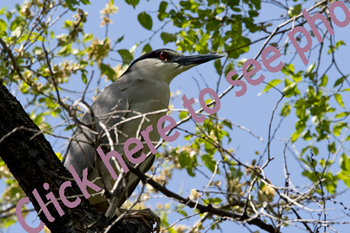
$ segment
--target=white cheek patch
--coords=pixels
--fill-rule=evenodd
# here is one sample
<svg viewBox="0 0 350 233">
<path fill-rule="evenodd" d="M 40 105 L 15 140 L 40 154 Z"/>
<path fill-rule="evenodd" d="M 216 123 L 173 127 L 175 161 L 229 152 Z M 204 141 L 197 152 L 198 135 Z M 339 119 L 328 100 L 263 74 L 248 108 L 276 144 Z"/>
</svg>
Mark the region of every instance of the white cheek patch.
<svg viewBox="0 0 350 233">
<path fill-rule="evenodd" d="M 192 68 L 198 64 L 190 64 L 192 65 L 182 66 L 178 67 L 178 69 L 180 73 L 188 70 Z"/>
</svg>

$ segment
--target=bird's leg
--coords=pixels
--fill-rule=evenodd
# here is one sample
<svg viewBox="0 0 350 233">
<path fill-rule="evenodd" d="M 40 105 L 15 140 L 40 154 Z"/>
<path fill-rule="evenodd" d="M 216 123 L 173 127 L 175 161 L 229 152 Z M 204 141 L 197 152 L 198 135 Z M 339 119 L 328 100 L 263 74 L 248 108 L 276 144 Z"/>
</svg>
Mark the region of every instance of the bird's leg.
<svg viewBox="0 0 350 233">
<path fill-rule="evenodd" d="M 128 212 L 125 214 L 125 218 L 132 219 L 137 219 L 142 220 L 145 224 L 150 230 L 154 231 L 154 230 L 158 233 L 160 232 L 160 218 L 155 214 L 148 208 L 141 210 L 128 210 L 119 208 L 116 212 L 118 212 L 121 214 L 125 213 L 123 212 Z M 150 225 L 149 221 L 146 220 L 146 218 L 153 221 L 152 222 L 152 223 L 156 223 L 156 225 L 155 229 Z"/>
</svg>

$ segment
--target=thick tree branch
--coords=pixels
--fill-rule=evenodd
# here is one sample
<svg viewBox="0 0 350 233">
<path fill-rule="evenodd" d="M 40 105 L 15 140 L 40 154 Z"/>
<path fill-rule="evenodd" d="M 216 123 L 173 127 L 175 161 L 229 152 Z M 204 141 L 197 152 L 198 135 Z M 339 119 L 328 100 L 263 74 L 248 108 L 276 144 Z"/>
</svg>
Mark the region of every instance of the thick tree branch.
<svg viewBox="0 0 350 233">
<path fill-rule="evenodd" d="M 32 192 L 36 188 L 39 194 L 45 202 L 47 202 L 45 196 L 51 190 L 57 199 L 59 198 L 59 188 L 63 182 L 72 177 L 68 171 L 60 162 L 48 142 L 42 134 L 38 135 L 32 140 L 30 140 L 34 133 L 28 130 L 16 130 L 13 134 L 7 136 L 0 144 L 1 157 L 7 165 L 9 169 L 29 198 L 38 213 L 41 209 Z M 52 203 L 47 206 L 50 212 L 55 219 L 52 223 L 48 221 L 43 212 L 39 214 L 40 219 L 46 224 L 46 226 L 54 232 L 87 232 L 87 230 L 96 230 L 103 227 L 103 223 L 106 221 L 89 203 L 85 198 L 81 198 L 81 202 L 79 206 L 75 208 L 70 208 L 60 203 L 65 214 L 61 218 Z M 1 83 L 0 88 L 0 97 L 2 100 L 0 104 L 0 138 L 7 134 L 15 128 L 24 126 L 29 129 L 40 130 L 32 121 L 23 109 L 19 102 L 13 97 L 5 87 Z M 74 181 L 71 188 L 66 188 L 65 196 L 72 196 L 81 195 L 80 190 Z M 49 191 L 43 188 L 44 183 L 49 184 Z"/>
<path fill-rule="evenodd" d="M 71 180 L 72 187 L 66 188 L 65 197 L 80 196 L 81 202 L 77 207 L 73 208 L 66 207 L 60 200 L 59 203 L 65 214 L 61 218 L 52 203 L 47 205 L 48 210 L 55 219 L 53 222 L 49 222 L 42 211 L 38 214 L 40 218 L 52 232 L 101 232 L 110 223 L 104 215 L 98 213 L 88 201 L 83 197 L 81 192 L 68 170 L 64 167 L 55 154 L 49 143 L 42 134 L 39 134 L 32 139 L 33 135 L 40 130 L 33 122 L 26 113 L 21 105 L 9 91 L 0 83 L 0 145 L 0 155 L 32 203 L 37 213 L 41 209 L 32 192 L 35 188 L 46 204 L 48 202 L 45 196 L 51 191 L 59 201 L 59 189 L 64 181 Z M 117 223 L 109 232 L 145 233 L 149 232 L 141 220 L 131 219 L 124 219 Z M 48 191 L 43 188 L 44 183 L 50 184 Z"/>
</svg>

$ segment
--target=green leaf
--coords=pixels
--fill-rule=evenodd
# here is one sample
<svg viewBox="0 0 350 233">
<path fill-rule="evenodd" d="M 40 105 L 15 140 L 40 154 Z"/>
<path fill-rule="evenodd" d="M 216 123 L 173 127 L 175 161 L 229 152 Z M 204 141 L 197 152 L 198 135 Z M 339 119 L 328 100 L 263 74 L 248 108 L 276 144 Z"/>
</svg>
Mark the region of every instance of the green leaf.
<svg viewBox="0 0 350 233">
<path fill-rule="evenodd" d="M 317 182 L 318 180 L 318 179 L 314 172 L 311 172 L 307 170 L 304 170 L 302 173 L 303 176 L 307 177 L 313 182 Z"/>
<path fill-rule="evenodd" d="M 341 156 L 340 160 L 341 168 L 344 171 L 342 172 L 347 172 L 349 175 L 350 171 L 350 158 L 347 157 L 345 153 L 344 152 Z"/>
<path fill-rule="evenodd" d="M 138 20 L 141 25 L 148 30 L 151 30 L 153 25 L 152 19 L 150 15 L 149 15 L 145 12 L 141 12 L 138 16 Z"/>
<path fill-rule="evenodd" d="M 343 84 L 343 79 L 344 81 L 343 77 L 340 78 L 335 81 L 333 88 L 334 87 L 335 87 L 341 84 L 342 82 Z"/>
<path fill-rule="evenodd" d="M 297 121 L 297 122 L 295 126 L 297 130 L 297 132 L 301 133 L 305 128 L 306 126 L 305 120 L 301 120 Z"/>
<path fill-rule="evenodd" d="M 340 118 L 347 117 L 350 113 L 350 112 L 339 112 L 341 113 L 336 114 L 335 118 Z"/>
<path fill-rule="evenodd" d="M 214 172 L 216 163 L 216 161 L 212 158 L 213 157 L 207 154 L 206 154 L 202 156 L 201 159 L 202 160 L 204 165 L 210 170 L 213 172 Z M 219 170 L 216 172 L 219 173 Z"/>
<path fill-rule="evenodd" d="M 344 183 L 349 187 L 350 187 L 350 177 L 349 173 L 345 173 L 341 172 L 342 173 L 338 174 L 339 179 L 343 180 Z"/>
<path fill-rule="evenodd" d="M 214 198 L 204 199 L 205 202 L 213 204 L 219 204 L 223 201 L 219 198 L 217 197 Z"/>
<path fill-rule="evenodd" d="M 282 108 L 281 111 L 280 116 L 282 116 L 287 117 L 289 114 L 291 110 L 291 105 L 289 103 L 285 103 Z"/>
<path fill-rule="evenodd" d="M 179 116 L 180 120 L 181 120 L 187 117 L 187 112 L 185 111 L 183 111 L 179 113 Z"/>
<path fill-rule="evenodd" d="M 329 193 L 334 194 L 337 186 L 337 182 L 338 178 L 331 173 L 333 172 L 328 172 L 325 176 L 326 180 L 324 181 L 326 189 Z"/>
<path fill-rule="evenodd" d="M 286 82 L 286 85 L 283 91 L 283 93 L 284 93 L 286 97 L 290 97 L 294 95 L 296 96 L 298 92 L 297 91 L 296 87 L 296 83 L 292 83 L 289 85 L 288 86 Z"/>
<path fill-rule="evenodd" d="M 76 125 L 72 124 L 74 125 L 70 125 L 65 128 L 64 131 L 68 131 L 75 128 Z"/>
<path fill-rule="evenodd" d="M 292 134 L 291 141 L 294 142 L 299 138 L 300 134 L 298 131 L 296 131 Z"/>
<path fill-rule="evenodd" d="M 82 81 L 85 83 L 83 84 L 87 84 L 87 78 L 86 73 L 88 73 L 84 70 L 83 72 L 82 70 Z"/>
<path fill-rule="evenodd" d="M 335 98 L 338 103 L 341 107 L 345 108 L 344 104 L 342 100 L 342 96 L 339 94 L 335 94 Z"/>
<path fill-rule="evenodd" d="M 258 12 L 254 10 L 249 10 L 251 11 L 248 11 L 250 17 L 256 17 L 260 14 Z"/>
<path fill-rule="evenodd" d="M 304 136 L 302 136 L 305 141 L 307 141 L 313 138 L 310 133 L 310 130 L 308 130 L 302 135 Z"/>
<path fill-rule="evenodd" d="M 3 32 L 1 31 L 5 32 L 7 28 L 7 24 L 4 20 L 0 19 L 0 32 Z"/>
<path fill-rule="evenodd" d="M 116 42 L 117 43 L 121 42 L 123 40 L 124 36 L 124 35 L 119 38 L 118 39 Z"/>
<path fill-rule="evenodd" d="M 166 13 L 166 9 L 168 5 L 168 3 L 164 1 L 162 1 L 159 6 L 158 15 L 158 19 L 161 21 L 163 21 L 166 16 L 167 18 L 168 14 Z"/>
<path fill-rule="evenodd" d="M 250 2 L 254 5 L 257 10 L 260 10 L 261 8 L 261 0 L 250 0 Z"/>
<path fill-rule="evenodd" d="M 335 46 L 329 46 L 330 48 L 328 52 L 328 54 L 329 54 L 335 51 L 336 48 L 338 50 L 339 47 L 343 45 L 346 45 L 344 41 L 340 40 L 338 41 L 337 41 Z"/>
<path fill-rule="evenodd" d="M 225 78 L 229 72 L 233 70 L 234 70 L 234 68 L 233 63 L 228 63 L 230 64 L 226 65 L 224 72 Z M 219 60 L 221 59 L 216 59 Z"/>
<path fill-rule="evenodd" d="M 323 75 L 325 76 L 322 76 L 320 86 L 325 87 L 326 86 L 328 82 L 328 78 L 327 75 Z"/>
<path fill-rule="evenodd" d="M 152 51 L 152 48 L 149 43 L 145 45 L 142 50 L 142 56 L 144 54 Z"/>
<path fill-rule="evenodd" d="M 161 37 L 163 41 L 164 45 L 165 45 L 170 42 L 176 42 L 177 37 L 176 36 L 175 34 L 164 32 L 162 32 L 161 35 Z"/>
<path fill-rule="evenodd" d="M 107 75 L 108 79 L 112 81 L 115 80 L 113 79 L 116 74 L 114 70 L 107 65 L 106 65 L 102 63 L 100 63 L 100 68 L 103 74 Z"/>
<path fill-rule="evenodd" d="M 34 117 L 34 119 L 32 119 L 35 124 L 38 125 L 42 122 L 44 115 L 44 113 L 40 113 L 37 115 L 33 115 Z"/>
<path fill-rule="evenodd" d="M 116 51 L 120 54 L 121 58 L 122 56 L 123 64 L 130 64 L 133 59 L 133 57 L 131 53 L 129 53 L 131 52 L 125 49 L 121 49 L 121 50 Z"/>
<path fill-rule="evenodd" d="M 180 209 L 176 211 L 178 212 L 176 213 L 179 213 L 186 217 L 189 215 L 184 211 L 185 210 Z"/>
<path fill-rule="evenodd" d="M 191 10 L 192 13 L 196 13 L 200 4 L 195 1 L 191 0 L 192 1 L 180 1 L 180 5 L 186 9 L 187 10 Z"/>
<path fill-rule="evenodd" d="M 310 76 L 313 72 L 312 71 L 314 70 L 315 66 L 315 62 L 310 65 L 309 66 L 306 71 L 304 75 L 306 77 Z"/>
<path fill-rule="evenodd" d="M 204 146 L 205 149 L 207 153 L 212 154 L 214 153 L 213 149 L 214 149 L 213 145 L 207 141 L 205 141 Z"/>
<path fill-rule="evenodd" d="M 6 9 L 6 6 L 4 7 L 0 10 L 0 15 L 2 15 Z"/>
<path fill-rule="evenodd" d="M 296 16 L 300 14 L 301 12 L 301 4 L 297 4 L 299 5 L 296 5 L 292 7 L 291 6 L 288 11 L 288 15 L 291 19 L 293 16 Z"/>
<path fill-rule="evenodd" d="M 15 17 L 17 18 L 13 21 L 12 22 L 10 26 L 10 30 L 13 31 L 18 27 L 21 26 L 22 22 L 24 22 L 23 18 L 19 17 Z"/>
<path fill-rule="evenodd" d="M 192 168 L 188 168 L 190 167 L 186 168 L 188 173 L 191 177 L 195 177 L 195 173 L 193 172 L 193 168 L 191 167 Z"/>
<path fill-rule="evenodd" d="M 265 87 L 263 91 L 258 94 L 258 96 L 265 92 L 266 92 L 272 88 L 273 87 L 274 87 L 280 83 L 282 81 L 279 79 L 273 79 L 275 80 L 271 80 Z"/>
<path fill-rule="evenodd" d="M 75 11 L 77 9 L 72 6 L 76 5 L 79 5 L 79 2 L 75 0 L 66 0 L 66 3 L 68 7 L 71 11 Z"/>
<path fill-rule="evenodd" d="M 81 2 L 86 5 L 92 4 L 88 1 L 90 0 L 81 0 Z"/>
<path fill-rule="evenodd" d="M 179 165 L 180 163 L 181 168 L 191 167 L 192 162 L 191 158 L 187 152 L 183 151 L 182 151 L 178 157 Z"/>
<path fill-rule="evenodd" d="M 7 19 L 10 20 L 12 17 L 12 13 L 10 11 L 6 11 L 5 14 Z"/>
<path fill-rule="evenodd" d="M 43 98 L 39 98 L 39 103 L 41 103 L 46 102 L 46 98 L 42 97 Z"/>
<path fill-rule="evenodd" d="M 232 128 L 232 124 L 229 120 L 226 120 L 222 121 L 222 124 L 230 128 L 231 130 Z"/>
<path fill-rule="evenodd" d="M 329 144 L 328 147 L 328 151 L 331 153 L 335 153 L 336 151 L 336 149 L 335 142 L 333 142 Z"/>
<path fill-rule="evenodd" d="M 9 227 L 17 222 L 15 219 L 11 218 L 4 218 L 4 223 L 2 223 L 4 228 L 5 229 Z"/>
<path fill-rule="evenodd" d="M 214 62 L 214 66 L 216 70 L 217 73 L 220 74 L 222 68 L 221 61 L 220 59 L 216 59 Z"/>
<path fill-rule="evenodd" d="M 139 0 L 125 0 L 126 3 L 133 6 L 134 10 L 139 3 Z"/>
<path fill-rule="evenodd" d="M 325 159 L 322 159 L 318 162 L 321 164 L 321 165 L 323 169 L 326 165 L 326 163 Z"/>
<path fill-rule="evenodd" d="M 344 41 L 340 40 L 338 42 L 337 40 L 336 47 L 336 48 L 342 45 L 346 45 Z"/>
<path fill-rule="evenodd" d="M 85 42 L 89 41 L 93 39 L 93 34 L 91 33 L 86 33 L 85 35 L 84 33 L 83 41 Z"/>
<path fill-rule="evenodd" d="M 242 67 L 247 60 L 246 58 L 244 58 L 240 59 L 237 63 L 237 66 L 240 67 Z"/>
<path fill-rule="evenodd" d="M 343 122 L 338 122 L 337 124 L 333 126 L 333 133 L 335 136 L 339 136 L 341 133 L 342 128 L 347 127 L 347 123 Z"/>
<path fill-rule="evenodd" d="M 60 114 L 62 110 L 60 108 L 56 108 L 55 110 L 51 112 L 51 115 L 54 117 L 59 117 Z"/>
</svg>

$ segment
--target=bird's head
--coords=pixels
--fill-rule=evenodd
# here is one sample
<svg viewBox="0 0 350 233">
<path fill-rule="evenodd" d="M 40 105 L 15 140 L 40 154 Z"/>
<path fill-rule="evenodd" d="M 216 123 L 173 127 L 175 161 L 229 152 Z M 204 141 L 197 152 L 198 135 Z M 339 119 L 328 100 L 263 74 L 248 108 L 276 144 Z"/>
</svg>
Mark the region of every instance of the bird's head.
<svg viewBox="0 0 350 233">
<path fill-rule="evenodd" d="M 142 78 L 148 78 L 161 80 L 170 83 L 178 75 L 183 72 L 193 67 L 206 62 L 219 58 L 223 57 L 223 55 L 214 54 L 186 56 L 175 51 L 170 49 L 158 49 L 147 53 L 138 58 L 132 62 L 125 74 L 135 71 L 137 74 L 142 75 Z"/>
</svg>

